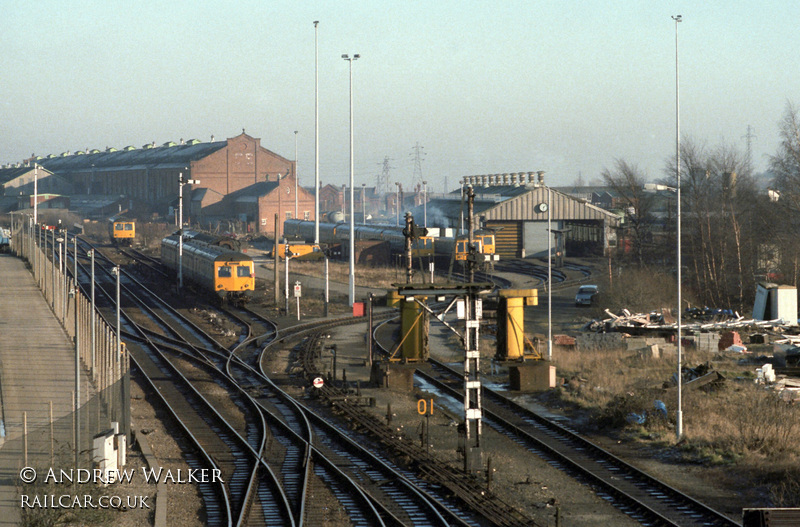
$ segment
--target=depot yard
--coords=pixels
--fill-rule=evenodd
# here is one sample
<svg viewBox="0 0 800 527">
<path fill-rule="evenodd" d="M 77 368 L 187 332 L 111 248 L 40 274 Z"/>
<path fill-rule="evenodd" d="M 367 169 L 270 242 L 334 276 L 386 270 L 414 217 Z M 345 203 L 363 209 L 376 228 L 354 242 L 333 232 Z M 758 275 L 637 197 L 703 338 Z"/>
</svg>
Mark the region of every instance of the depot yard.
<svg viewBox="0 0 800 527">
<path fill-rule="evenodd" d="M 800 407 L 784 400 L 776 390 L 755 382 L 756 372 L 772 355 L 772 344 L 749 345 L 746 353 L 701 351 L 690 345 L 683 347 L 683 366 L 689 368 L 703 367 L 720 374 L 725 380 L 696 389 L 685 389 L 682 393 L 684 437 L 678 442 L 675 431 L 677 392 L 675 385 L 676 361 L 674 346 L 664 342 L 660 356 L 654 357 L 643 349 L 629 349 L 628 339 L 613 335 L 610 347 L 555 347 L 552 361 L 557 369 L 558 385 L 555 389 L 537 394 L 535 399 L 552 411 L 569 416 L 573 425 L 599 443 L 652 473 L 657 473 L 680 488 L 703 497 L 711 506 L 734 515 L 743 507 L 800 507 L 800 470 L 798 466 L 800 447 Z M 580 337 L 585 323 L 603 314 L 608 296 L 598 296 L 592 310 L 574 306 L 574 287 L 553 293 L 553 331 Z M 358 284 L 390 288 L 396 280 L 392 269 L 359 268 L 356 274 Z M 546 325 L 546 299 L 540 298 L 539 306 L 530 309 L 525 318 L 535 318 L 528 333 L 530 340 Z M 329 269 L 332 281 L 347 282 L 347 264 L 331 262 Z M 312 276 L 321 264 L 313 262 L 292 262 L 294 271 Z M 629 291 L 641 288 L 643 296 L 653 295 L 646 286 L 626 286 Z M 667 412 L 666 418 L 655 407 L 656 401 L 663 402 Z M 484 339 L 482 346 L 493 346 L 493 339 Z M 697 478 L 686 478 L 687 470 L 696 473 Z M 742 332 L 741 338 L 748 342 L 748 333 Z"/>
<path fill-rule="evenodd" d="M 761 365 L 749 358 L 760 350 L 746 357 L 728 352 L 714 353 L 686 350 L 684 364 L 694 366 L 707 363 L 726 378 L 723 382 L 701 389 L 683 391 L 684 438 L 678 443 L 675 432 L 675 411 L 677 407 L 677 390 L 670 381 L 675 371 L 675 360 L 643 358 L 638 352 L 616 350 L 587 352 L 563 351 L 554 354 L 553 361 L 565 382 L 555 390 L 539 395 L 539 401 L 572 417 L 576 426 L 597 439 L 603 438 L 624 443 L 626 448 L 643 449 L 656 457 L 672 463 L 698 465 L 707 467 L 709 480 L 728 486 L 752 506 L 800 506 L 800 472 L 797 468 L 800 445 L 800 408 L 782 400 L 774 390 L 755 383 L 755 368 Z M 664 401 L 668 412 L 666 419 L 655 407 L 655 401 Z M 645 417 L 643 424 L 629 417 L 634 414 Z"/>
</svg>

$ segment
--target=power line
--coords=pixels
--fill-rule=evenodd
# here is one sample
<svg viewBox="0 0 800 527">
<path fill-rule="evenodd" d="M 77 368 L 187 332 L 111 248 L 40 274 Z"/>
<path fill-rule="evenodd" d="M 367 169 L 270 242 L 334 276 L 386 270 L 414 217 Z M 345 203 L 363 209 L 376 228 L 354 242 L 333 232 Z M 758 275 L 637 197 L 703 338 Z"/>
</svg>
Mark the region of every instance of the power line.
<svg viewBox="0 0 800 527">
<path fill-rule="evenodd" d="M 417 142 L 413 148 L 412 146 L 412 154 L 414 158 L 414 168 L 413 173 L 412 180 L 415 186 L 421 186 L 423 178 L 421 166 L 423 159 L 423 157 L 427 155 L 424 151 L 423 153 L 424 147 Z"/>
<path fill-rule="evenodd" d="M 382 163 L 377 164 L 382 167 L 381 169 L 381 173 L 376 176 L 376 192 L 380 195 L 386 194 L 389 190 L 390 172 L 394 167 L 390 166 L 391 159 L 387 156 L 385 156 Z"/>
<path fill-rule="evenodd" d="M 758 138 L 753 132 L 752 127 L 748 124 L 746 136 L 745 134 L 742 138 L 746 139 L 746 165 L 752 169 L 752 139 Z"/>
</svg>

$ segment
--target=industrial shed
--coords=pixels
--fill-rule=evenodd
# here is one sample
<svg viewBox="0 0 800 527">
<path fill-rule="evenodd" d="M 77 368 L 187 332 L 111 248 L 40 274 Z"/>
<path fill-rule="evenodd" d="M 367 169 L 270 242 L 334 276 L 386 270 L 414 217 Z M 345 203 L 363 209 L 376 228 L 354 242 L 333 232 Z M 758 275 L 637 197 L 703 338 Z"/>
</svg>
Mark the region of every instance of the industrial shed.
<svg viewBox="0 0 800 527">
<path fill-rule="evenodd" d="M 195 188 L 208 189 L 199 201 L 193 199 L 191 184 L 184 187 L 184 207 L 193 214 L 193 221 L 202 221 L 203 210 L 190 210 L 190 203 L 195 207 L 217 203 L 224 196 L 260 182 L 275 181 L 288 175 L 295 176 L 295 163 L 261 146 L 260 139 L 249 136 L 243 131 L 241 135 L 221 141 L 204 142 L 197 140 L 168 142 L 156 147 L 154 142 L 139 148 L 131 146 L 120 149 L 90 150 L 31 160 L 69 182 L 77 194 L 122 196 L 146 204 L 154 211 L 167 214 L 179 194 L 179 175 L 183 173 L 184 178 L 201 181 Z"/>
<path fill-rule="evenodd" d="M 498 230 L 496 237 L 497 251 L 501 257 L 522 257 L 544 253 L 546 256 L 547 244 L 547 221 L 549 212 L 552 230 L 563 232 L 566 251 L 568 255 L 600 255 L 605 254 L 609 247 L 616 245 L 616 229 L 619 224 L 619 218 L 615 214 L 547 187 L 540 186 L 501 202 L 479 214 L 487 228 Z M 538 207 L 542 204 L 548 204 L 548 209 L 542 210 Z M 554 239 L 551 247 L 555 247 Z"/>
<path fill-rule="evenodd" d="M 235 218 L 248 225 L 248 231 L 275 234 L 275 214 L 279 216 L 278 229 L 278 236 L 282 236 L 284 220 L 295 218 L 295 179 L 290 175 L 275 181 L 263 181 L 235 191 L 217 200 L 217 196 L 213 196 L 213 204 L 209 198 L 212 194 L 208 189 L 197 189 L 192 196 L 192 208 L 202 209 L 204 223 L 214 224 L 230 218 Z M 301 187 L 297 187 L 297 219 L 313 220 L 314 210 L 314 195 Z M 202 205 L 203 200 L 209 200 L 207 205 Z"/>
<path fill-rule="evenodd" d="M 472 185 L 475 197 L 473 215 L 475 225 L 496 230 L 497 251 L 501 258 L 515 258 L 547 254 L 547 208 L 539 209 L 540 204 L 548 204 L 552 231 L 563 235 L 563 247 L 567 255 L 605 255 L 610 247 L 615 247 L 619 217 L 615 214 L 581 199 L 576 198 L 544 185 L 542 172 L 534 173 L 504 174 L 465 177 L 464 184 Z M 411 210 L 417 224 L 424 224 L 423 216 L 427 213 L 427 224 L 431 227 L 460 227 L 462 211 L 467 212 L 460 199 L 461 190 L 450 193 L 450 199 L 437 199 L 427 202 L 427 210 L 421 205 Z M 557 243 L 555 234 L 550 246 L 555 252 Z"/>
<path fill-rule="evenodd" d="M 43 167 L 32 165 L 12 165 L 0 167 L 0 195 L 10 196 L 33 195 L 35 186 L 37 192 L 43 194 L 71 194 L 71 187 L 68 182 Z"/>
</svg>

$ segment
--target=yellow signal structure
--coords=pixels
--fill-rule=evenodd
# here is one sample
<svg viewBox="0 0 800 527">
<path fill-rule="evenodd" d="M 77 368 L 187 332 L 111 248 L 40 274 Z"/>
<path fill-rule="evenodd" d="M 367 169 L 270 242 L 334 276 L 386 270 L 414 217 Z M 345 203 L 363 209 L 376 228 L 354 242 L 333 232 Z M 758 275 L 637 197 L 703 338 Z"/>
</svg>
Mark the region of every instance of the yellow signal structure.
<svg viewBox="0 0 800 527">
<path fill-rule="evenodd" d="M 538 306 L 538 291 L 534 289 L 504 289 L 499 291 L 498 328 L 498 346 L 497 355 L 500 360 L 515 361 L 520 361 L 526 358 L 538 359 L 542 358 L 529 339 L 524 336 L 524 306 Z M 531 350 L 531 353 L 526 353 L 526 343 Z"/>
</svg>

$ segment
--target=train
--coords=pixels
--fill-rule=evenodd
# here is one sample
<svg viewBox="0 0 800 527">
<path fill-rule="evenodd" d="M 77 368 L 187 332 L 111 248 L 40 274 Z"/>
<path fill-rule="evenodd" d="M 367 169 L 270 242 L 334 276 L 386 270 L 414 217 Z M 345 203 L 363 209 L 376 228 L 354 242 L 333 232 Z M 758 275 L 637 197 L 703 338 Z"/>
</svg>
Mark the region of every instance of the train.
<svg viewBox="0 0 800 527">
<path fill-rule="evenodd" d="M 467 236 L 449 237 L 442 237 L 427 235 L 417 238 L 412 244 L 412 258 L 432 258 L 445 265 L 451 260 L 465 262 L 469 251 Z M 387 241 L 392 254 L 403 254 L 405 245 L 404 227 L 389 225 L 370 224 L 370 225 L 354 225 L 354 240 L 378 240 Z M 336 245 L 349 241 L 350 236 L 349 223 L 327 223 L 319 222 L 319 244 Z M 315 221 L 289 219 L 284 222 L 284 233 L 285 237 L 311 241 L 315 237 Z M 496 260 L 495 247 L 495 235 L 492 231 L 480 230 L 474 234 L 474 244 L 481 259 L 491 262 Z"/>
<path fill-rule="evenodd" d="M 247 254 L 218 245 L 211 244 L 184 236 L 183 242 L 182 271 L 185 279 L 207 293 L 212 294 L 212 299 L 223 305 L 227 303 L 240 304 L 247 302 L 252 296 L 255 289 L 255 271 L 253 259 Z M 176 274 L 178 269 L 180 235 L 176 233 L 161 239 L 161 263 Z"/>
<path fill-rule="evenodd" d="M 278 256 L 281 260 L 285 259 L 287 247 L 288 246 L 289 255 L 291 259 L 301 261 L 319 260 L 324 259 L 325 255 L 321 248 L 318 244 L 306 243 L 303 241 L 290 241 L 276 244 L 278 251 Z M 275 257 L 270 251 L 269 257 Z"/>
<path fill-rule="evenodd" d="M 0 252 L 5 252 L 10 247 L 11 233 L 10 229 L 0 227 Z"/>
<path fill-rule="evenodd" d="M 109 234 L 112 244 L 119 246 L 131 246 L 134 242 L 136 231 L 135 222 L 124 220 L 111 220 L 109 223 Z"/>
</svg>

